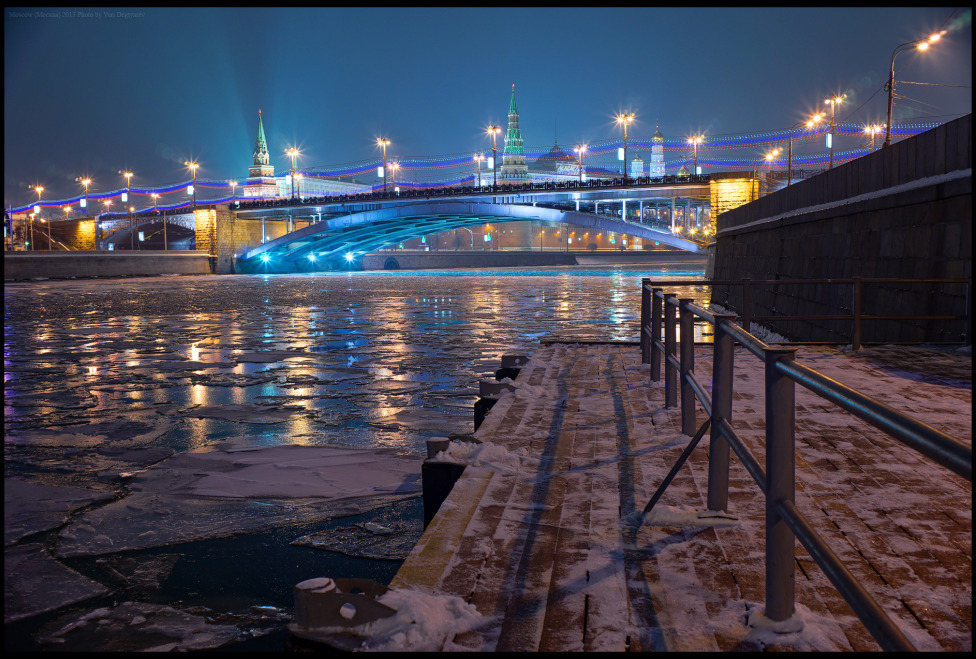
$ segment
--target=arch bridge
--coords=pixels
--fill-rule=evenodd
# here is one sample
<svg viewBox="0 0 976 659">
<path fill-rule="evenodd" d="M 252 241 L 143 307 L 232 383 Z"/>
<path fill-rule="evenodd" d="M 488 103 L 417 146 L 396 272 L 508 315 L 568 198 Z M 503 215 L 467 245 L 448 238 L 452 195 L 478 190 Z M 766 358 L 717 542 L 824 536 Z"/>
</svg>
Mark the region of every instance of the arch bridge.
<svg viewBox="0 0 976 659">
<path fill-rule="evenodd" d="M 670 190 L 630 188 L 603 192 L 600 196 L 572 191 L 541 194 L 475 195 L 458 195 L 452 198 L 418 199 L 385 199 L 377 203 L 309 205 L 232 210 L 235 220 L 287 220 L 289 230 L 295 221 L 308 221 L 307 225 L 262 243 L 264 230 L 259 234 L 258 245 L 240 249 L 236 255 L 235 272 L 296 272 L 355 267 L 359 256 L 415 238 L 476 225 L 537 221 L 589 230 L 613 232 L 660 243 L 691 252 L 699 252 L 699 245 L 674 234 L 669 226 L 628 220 L 639 209 L 637 217 L 642 219 L 644 205 L 669 203 L 672 215 L 676 198 L 684 198 L 687 210 L 694 204 L 701 210 L 709 205 L 709 183 L 669 186 Z M 598 213 L 601 208 L 615 207 L 618 218 Z"/>
<path fill-rule="evenodd" d="M 456 201 L 430 201 L 357 212 L 316 222 L 267 242 L 246 252 L 237 264 L 238 271 L 259 271 L 288 272 L 321 269 L 355 262 L 360 256 L 410 239 L 463 227 L 487 223 L 496 224 L 533 220 L 564 224 L 585 229 L 608 231 L 660 242 L 683 250 L 696 252 L 700 249 L 697 244 L 674 235 L 668 230 L 577 211 L 529 205 Z"/>
</svg>

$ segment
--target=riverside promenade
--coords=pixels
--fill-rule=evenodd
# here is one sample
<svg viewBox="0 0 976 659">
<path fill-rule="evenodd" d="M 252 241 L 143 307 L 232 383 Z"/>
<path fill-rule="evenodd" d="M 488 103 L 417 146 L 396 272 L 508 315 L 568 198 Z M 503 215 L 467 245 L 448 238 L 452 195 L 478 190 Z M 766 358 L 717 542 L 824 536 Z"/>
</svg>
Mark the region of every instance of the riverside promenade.
<svg viewBox="0 0 976 659">
<path fill-rule="evenodd" d="M 877 651 L 879 646 L 800 543 L 796 543 L 795 602 L 802 628 L 780 634 L 751 624 L 764 609 L 764 496 L 734 455 L 729 478 L 729 515 L 703 519 L 708 477 L 709 435 L 703 439 L 642 525 L 637 518 L 691 438 L 682 434 L 679 407 L 664 408 L 664 382 L 651 382 L 636 344 L 553 344 L 537 350 L 473 436 L 482 444 L 456 442 L 437 459 L 468 465 L 391 584 L 393 589 L 459 597 L 477 608 L 479 622 L 447 637 L 438 649 L 488 651 L 701 651 L 766 650 Z M 917 649 L 924 651 L 963 651 L 972 649 L 972 484 L 797 385 L 796 390 L 796 506 Z M 879 346 L 855 352 L 829 347 L 800 345 L 795 360 L 971 445 L 971 354 L 907 346 Z M 760 463 L 764 461 L 763 364 L 736 347 L 732 425 Z M 708 389 L 711 370 L 711 345 L 696 345 L 695 372 Z M 698 422 L 706 420 L 699 405 Z"/>
</svg>

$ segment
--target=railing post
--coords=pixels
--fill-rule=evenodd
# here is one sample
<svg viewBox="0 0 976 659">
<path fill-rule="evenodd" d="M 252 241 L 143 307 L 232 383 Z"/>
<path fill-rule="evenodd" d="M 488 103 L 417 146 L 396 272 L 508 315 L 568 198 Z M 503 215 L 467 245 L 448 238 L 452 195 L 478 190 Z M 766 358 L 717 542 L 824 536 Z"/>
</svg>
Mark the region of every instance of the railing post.
<svg viewBox="0 0 976 659">
<path fill-rule="evenodd" d="M 861 346 L 861 325 L 862 303 L 862 281 L 861 277 L 854 277 L 853 282 L 852 305 L 853 325 L 852 329 L 851 342 L 852 349 L 855 351 L 859 350 Z"/>
<path fill-rule="evenodd" d="M 643 278 L 641 281 L 640 324 L 640 335 L 641 363 L 646 364 L 650 363 L 649 335 L 650 329 L 650 292 L 649 288 L 650 282 L 650 278 Z"/>
<path fill-rule="evenodd" d="M 652 288 L 652 312 L 650 344 L 651 356 L 651 381 L 656 382 L 660 380 L 661 352 L 656 346 L 656 342 L 660 341 L 661 335 L 662 313 L 662 300 L 663 288 Z"/>
<path fill-rule="evenodd" d="M 767 487 L 765 505 L 766 539 L 766 617 L 774 621 L 784 621 L 794 614 L 795 558 L 795 538 L 785 519 L 777 511 L 777 502 L 784 500 L 794 502 L 795 474 L 795 385 L 792 379 L 780 372 L 777 364 L 794 360 L 796 348 L 785 346 L 771 346 L 764 349 L 765 373 L 766 462 L 766 479 Z"/>
<path fill-rule="evenodd" d="M 690 298 L 681 298 L 680 303 L 679 327 L 680 339 L 680 390 L 681 404 L 682 434 L 690 436 L 694 435 L 697 429 L 695 414 L 695 396 L 694 391 L 690 383 L 686 381 L 688 375 L 694 371 L 694 314 L 686 307 L 695 301 Z"/>
<path fill-rule="evenodd" d="M 732 314 L 713 313 L 715 319 L 713 352 L 712 399 L 710 437 L 707 509 L 711 511 L 725 511 L 728 506 L 728 493 L 730 446 L 728 442 L 721 434 L 719 420 L 724 419 L 731 423 L 732 415 L 732 397 L 734 354 L 734 339 L 725 329 L 725 324 L 733 322 L 736 316 Z"/>
<path fill-rule="evenodd" d="M 669 302 L 677 296 L 673 293 L 665 293 L 664 298 L 664 317 L 665 351 L 664 367 L 665 375 L 665 408 L 677 406 L 677 370 L 669 358 L 676 356 L 676 322 L 675 307 Z"/>
<path fill-rule="evenodd" d="M 965 337 L 965 345 L 972 346 L 972 330 L 973 326 L 972 321 L 973 316 L 972 305 L 973 301 L 972 294 L 972 278 L 970 277 L 966 284 L 966 303 L 965 310 L 966 314 Z"/>
<path fill-rule="evenodd" d="M 751 316 L 751 280 L 745 277 L 742 281 L 743 290 L 742 293 L 742 311 L 740 315 L 741 317 L 742 327 L 746 332 L 750 332 Z"/>
</svg>

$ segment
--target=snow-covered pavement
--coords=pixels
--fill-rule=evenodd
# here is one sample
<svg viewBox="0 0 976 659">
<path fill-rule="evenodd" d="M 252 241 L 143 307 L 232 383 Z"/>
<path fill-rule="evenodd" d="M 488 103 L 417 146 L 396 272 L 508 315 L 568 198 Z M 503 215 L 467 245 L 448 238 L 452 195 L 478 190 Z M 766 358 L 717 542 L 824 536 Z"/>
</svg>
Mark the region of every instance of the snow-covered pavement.
<svg viewBox="0 0 976 659">
<path fill-rule="evenodd" d="M 798 632 L 778 633 L 745 624 L 764 609 L 764 506 L 762 492 L 735 458 L 730 476 L 730 519 L 699 520 L 707 489 L 708 439 L 702 441 L 644 525 L 634 526 L 633 513 L 642 509 L 690 438 L 681 434 L 678 409 L 663 409 L 663 382 L 651 384 L 636 347 L 555 344 L 538 350 L 515 382 L 515 392 L 503 394 L 475 436 L 484 444 L 454 447 L 437 458 L 469 465 L 392 584 L 402 605 L 410 596 L 456 598 L 476 607 L 478 616 L 466 615 L 461 629 L 428 619 L 366 631 L 365 647 L 389 649 L 392 638 L 409 647 L 478 650 L 648 650 L 715 651 L 768 649 L 870 651 L 879 647 L 803 548 L 797 543 L 796 592 Z M 971 484 L 797 386 L 797 506 L 919 650 L 972 650 Z M 886 345 L 854 353 L 832 348 L 800 346 L 796 360 L 909 414 L 971 445 L 971 354 Z M 733 425 L 762 465 L 763 364 L 739 347 L 736 354 Z M 708 382 L 710 347 L 696 349 L 698 379 Z"/>
</svg>

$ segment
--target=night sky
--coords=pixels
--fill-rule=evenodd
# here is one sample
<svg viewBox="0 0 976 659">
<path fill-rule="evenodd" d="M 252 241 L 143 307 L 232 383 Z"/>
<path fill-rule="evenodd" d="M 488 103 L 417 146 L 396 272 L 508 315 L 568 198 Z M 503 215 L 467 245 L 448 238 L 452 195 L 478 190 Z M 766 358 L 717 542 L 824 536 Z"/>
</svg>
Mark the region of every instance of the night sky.
<svg viewBox="0 0 976 659">
<path fill-rule="evenodd" d="M 638 114 L 629 136 L 651 136 L 658 119 L 664 136 L 727 135 L 788 128 L 822 106 L 824 95 L 845 92 L 849 95 L 836 120 L 868 124 L 885 120 L 886 94 L 882 88 L 896 46 L 947 29 L 944 39 L 925 53 L 898 55 L 895 79 L 940 84 L 902 85 L 894 123 L 911 120 L 941 123 L 971 112 L 971 10 L 967 8 L 685 9 L 498 9 L 198 9 L 138 8 L 4 9 L 4 206 L 17 206 L 37 198 L 30 187 L 43 184 L 45 201 L 79 195 L 78 177 L 92 176 L 94 192 L 125 187 L 118 170 L 134 171 L 132 185 L 161 186 L 189 179 L 183 161 L 197 159 L 200 178 L 245 179 L 256 137 L 258 108 L 262 108 L 272 163 L 280 174 L 290 166 L 284 149 L 299 146 L 304 167 L 339 165 L 380 157 L 376 137 L 390 138 L 389 158 L 491 151 L 483 129 L 492 121 L 506 127 L 511 86 L 514 82 L 525 148 L 575 145 L 620 137 L 612 116 L 623 110 Z"/>
</svg>

